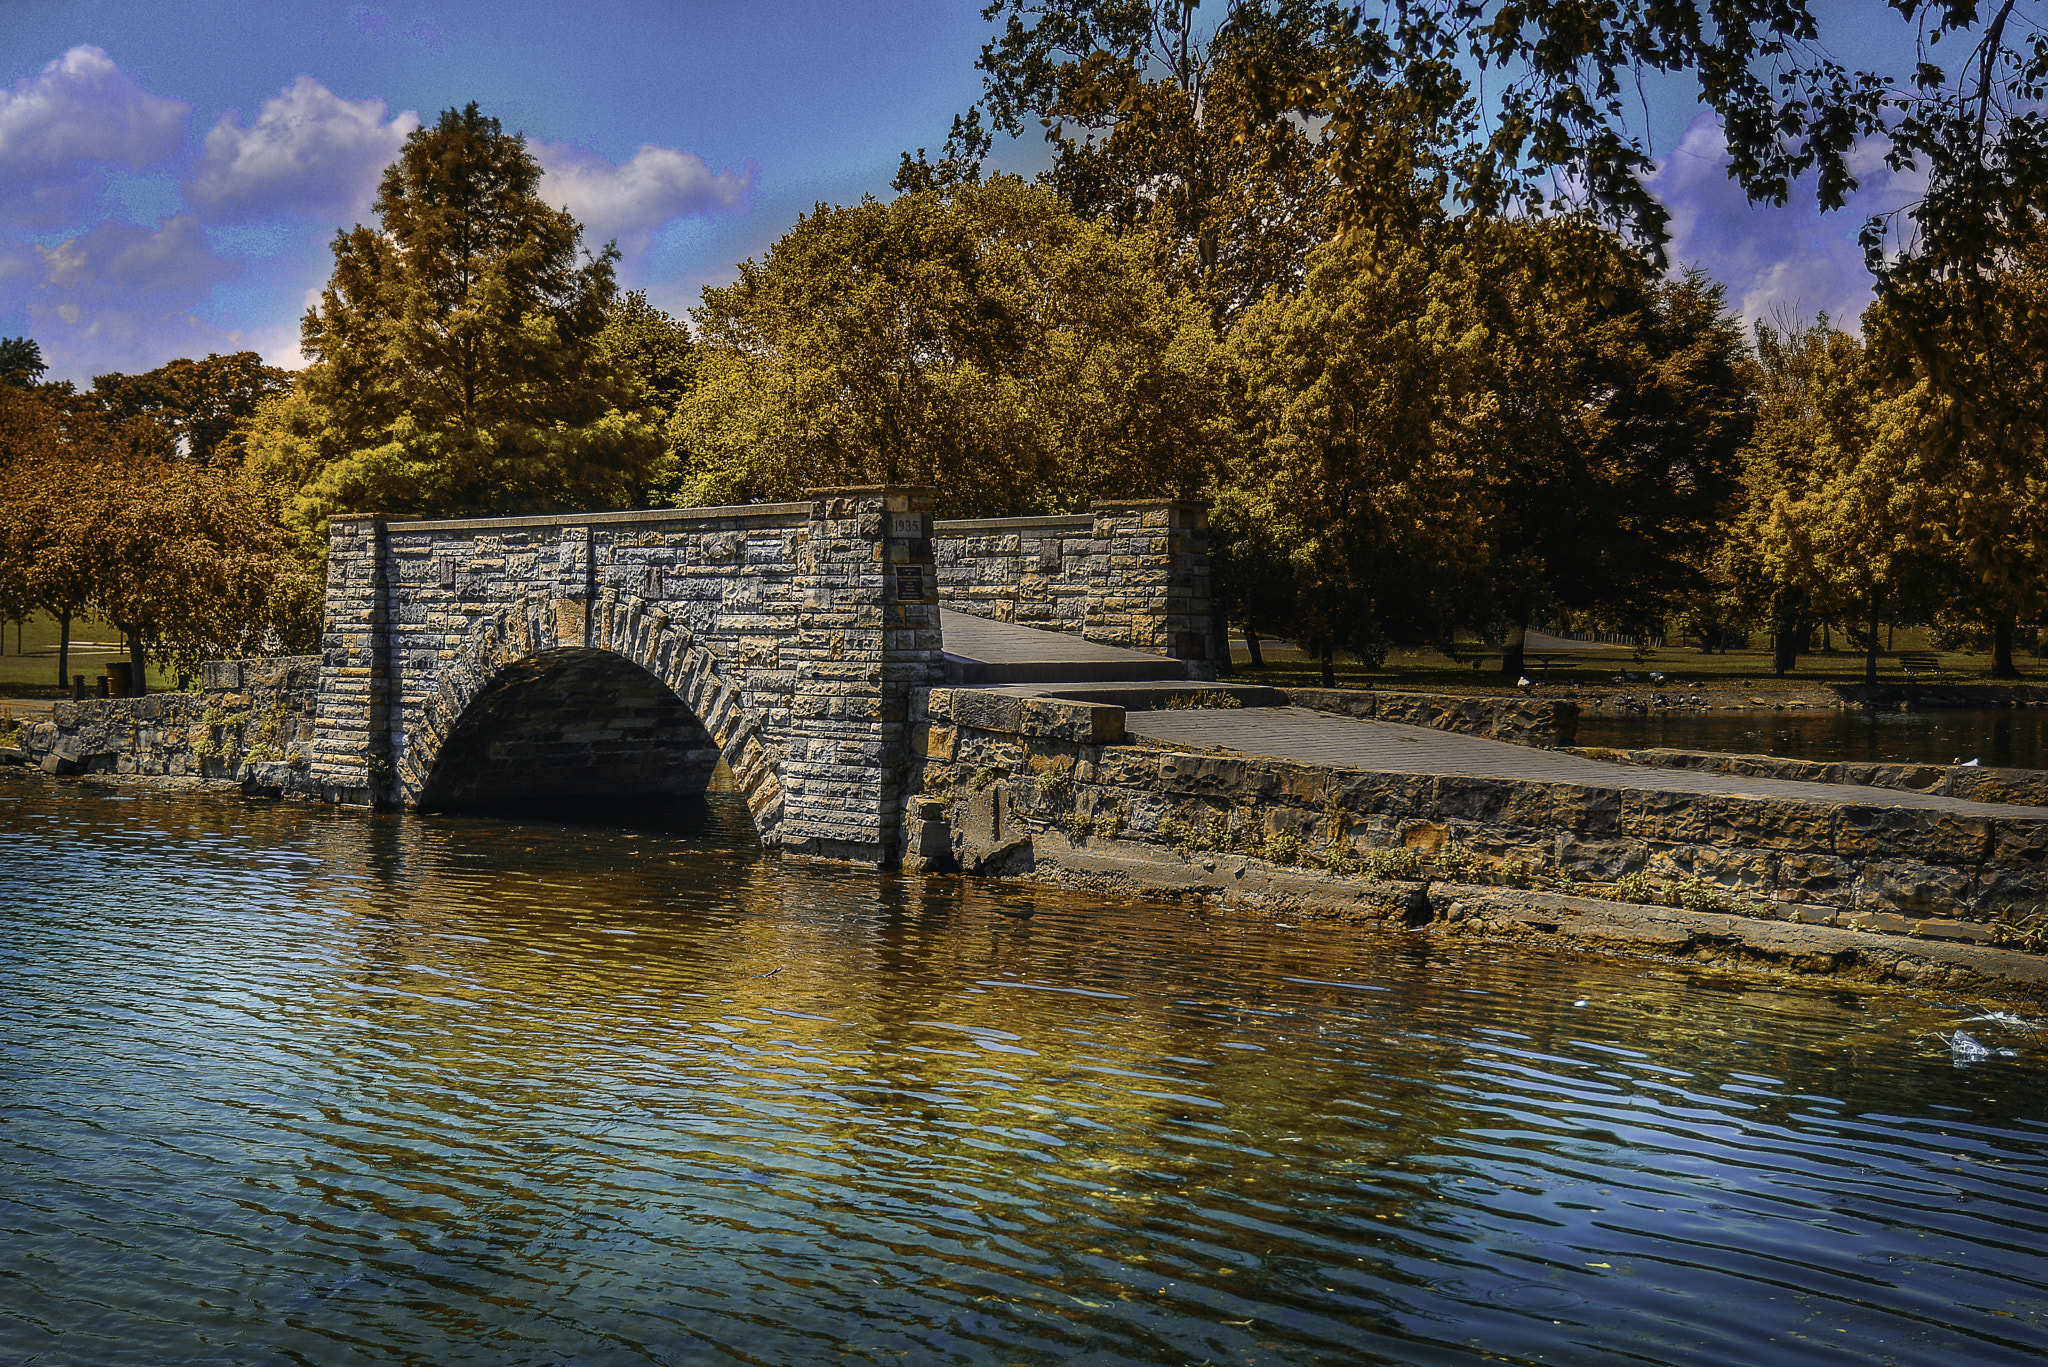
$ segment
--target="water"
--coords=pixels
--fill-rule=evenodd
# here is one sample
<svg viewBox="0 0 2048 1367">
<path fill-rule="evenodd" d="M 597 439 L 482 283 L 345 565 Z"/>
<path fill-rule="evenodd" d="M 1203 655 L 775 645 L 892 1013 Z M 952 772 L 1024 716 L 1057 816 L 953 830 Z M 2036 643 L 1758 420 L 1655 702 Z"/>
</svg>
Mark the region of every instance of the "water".
<svg viewBox="0 0 2048 1367">
<path fill-rule="evenodd" d="M 728 1364 L 2021 1363 L 2048 1353 L 2048 1035 L 1974 1022 L 1972 1035 L 2019 1052 L 1959 1068 L 1936 1038 L 1976 1009 L 1934 997 L 1829 990 L 1311 925 L 1288 928 L 1174 906 L 940 879 L 923 883 L 759 857 L 731 803 L 646 815 L 635 829 L 505 820 L 399 818 L 82 788 L 5 774 L 0 793 L 0 1364 Z"/>
<path fill-rule="evenodd" d="M 1767 754 L 1806 760 L 1945 764 L 1977 757 L 1985 766 L 2048 769 L 2048 709 L 1887 711 L 1817 709 L 1760 715 L 1723 713 L 1581 718 L 1576 744 L 1617 748 L 1668 747 L 1719 752 Z"/>
</svg>

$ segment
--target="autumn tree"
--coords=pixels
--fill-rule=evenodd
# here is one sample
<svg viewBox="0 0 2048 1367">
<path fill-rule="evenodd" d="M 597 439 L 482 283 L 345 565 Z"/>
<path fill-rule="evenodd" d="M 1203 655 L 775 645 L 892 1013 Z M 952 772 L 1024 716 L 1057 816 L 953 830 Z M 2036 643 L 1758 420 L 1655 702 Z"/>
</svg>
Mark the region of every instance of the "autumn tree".
<svg viewBox="0 0 2048 1367">
<path fill-rule="evenodd" d="M 1756 330 L 1756 424 L 1744 457 L 1741 497 L 1721 557 L 1722 566 L 1773 632 L 1775 673 L 1788 673 L 1813 625 L 1843 619 L 1860 624 L 1867 682 L 1876 683 L 1881 617 L 1932 615 L 1940 588 L 1952 585 L 1954 501 L 1924 439 L 1924 391 L 1887 393 L 1865 344 L 1822 318 L 1812 323 L 1762 324 Z"/>
<path fill-rule="evenodd" d="M 62 440 L 60 415 L 39 395 L 23 387 L 0 385 L 0 608 L 9 620 L 19 621 L 36 611 L 48 611 L 59 624 L 56 686 L 67 686 L 71 626 L 90 604 L 92 584 L 82 558 L 83 545 L 72 526 L 78 510 L 74 493 L 92 474 L 90 459 Z"/>
<path fill-rule="evenodd" d="M 176 359 L 148 372 L 134 375 L 115 373 L 96 376 L 89 396 L 117 418 L 154 417 L 184 454 L 203 465 L 217 459 L 232 462 L 240 460 L 240 433 L 264 398 L 287 391 L 292 381 L 288 371 L 265 364 L 256 352 L 245 351 L 228 355 L 210 354 L 203 360 Z"/>
<path fill-rule="evenodd" d="M 1221 328 L 1273 287 L 1298 288 L 1307 249 L 1330 234 L 1329 175 L 1312 125 L 1299 118 L 1258 119 L 1252 75 L 1306 66 L 1348 81 L 1362 58 L 1345 6 L 1287 0 L 1275 5 L 1235 5 L 1221 33 L 1184 0 L 995 0 L 983 13 L 1004 25 L 979 58 L 991 128 L 1015 136 L 1039 126 L 1054 155 L 1041 180 L 1082 215 L 1118 233 L 1144 230 L 1155 244 L 1162 276 L 1206 302 Z M 956 142 L 980 152 L 988 147 L 978 107 L 954 127 Z"/>
<path fill-rule="evenodd" d="M 613 305 L 615 247 L 584 254 L 577 222 L 538 199 L 540 169 L 524 142 L 470 104 L 409 135 L 399 160 L 385 171 L 375 205 L 380 224 L 337 233 L 334 271 L 318 305 L 304 317 L 301 347 L 313 363 L 301 374 L 305 446 L 289 443 L 311 470 L 292 500 L 295 521 L 317 531 L 337 509 L 439 515 L 516 513 L 630 505 L 640 497 L 661 447 L 658 430 L 635 405 L 632 384 L 602 358 L 597 344 Z M 267 434 L 251 438 L 268 452 L 279 444 Z M 273 419 L 286 410 L 274 403 L 263 411 Z"/>
<path fill-rule="evenodd" d="M 115 625 L 127 639 L 138 692 L 149 660 L 178 670 L 193 670 L 204 660 L 242 652 L 254 634 L 273 627 L 288 647 L 305 649 L 317 635 L 320 595 L 316 571 L 291 553 L 287 537 L 260 497 L 231 470 L 141 450 L 98 462 L 94 481 L 78 491 L 70 526 L 92 587 L 93 613 Z"/>
<path fill-rule="evenodd" d="M 1173 296 L 1152 271 L 1152 247 L 1142 236 L 1119 239 L 1077 217 L 1053 195 L 1009 176 L 985 184 L 904 194 L 890 202 L 816 208 L 728 286 L 707 289 L 697 311 L 697 379 L 668 430 L 683 465 L 676 501 L 715 504 L 790 497 L 809 485 L 903 482 L 936 485 L 942 514 L 956 516 L 1074 510 L 1101 496 L 1192 493 L 1203 485 L 1221 439 L 1218 391 L 1221 368 L 1204 308 L 1185 296 Z"/>
<path fill-rule="evenodd" d="M 1384 655 L 1387 641 L 1428 632 L 1478 576 L 1487 554 L 1483 432 L 1494 402 L 1485 382 L 1491 340 L 1463 253 L 1417 246 L 1376 252 L 1332 244 L 1311 255 L 1305 288 L 1294 297 L 1271 293 L 1241 319 L 1230 348 L 1241 378 L 1242 422 L 1252 444 L 1221 498 L 1232 543 L 1283 548 L 1292 573 L 1292 626 L 1321 658 L 1325 686 L 1334 682 L 1332 653 L 1345 648 L 1370 659 Z M 1275 592 L 1269 569 L 1260 578 Z"/>
</svg>

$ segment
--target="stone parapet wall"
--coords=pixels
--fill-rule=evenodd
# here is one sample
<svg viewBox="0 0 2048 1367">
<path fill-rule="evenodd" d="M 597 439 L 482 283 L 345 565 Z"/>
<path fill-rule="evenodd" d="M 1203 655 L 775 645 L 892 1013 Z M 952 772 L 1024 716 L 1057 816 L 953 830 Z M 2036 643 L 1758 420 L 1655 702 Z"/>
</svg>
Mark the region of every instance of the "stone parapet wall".
<svg viewBox="0 0 2048 1367">
<path fill-rule="evenodd" d="M 977 616 L 1076 635 L 1085 632 L 1092 560 L 1098 552 L 1093 515 L 939 521 L 934 523 L 934 551 L 940 601 L 943 607 Z"/>
<path fill-rule="evenodd" d="M 1616 763 L 1648 767 L 1690 769 L 1714 773 L 1865 786 L 1926 793 L 1988 803 L 2048 806 L 2048 771 L 1977 766 L 1901 763 L 1823 762 L 1764 755 L 1692 751 L 1662 748 L 1620 750 L 1596 747 L 1574 749 L 1572 753 Z"/>
<path fill-rule="evenodd" d="M 1167 499 L 1096 502 L 1089 515 L 941 521 L 932 526 L 940 603 L 950 610 L 1081 636 L 1089 640 L 1196 662 L 1210 661 L 1211 605 L 1206 511 L 1197 505 Z"/>
<path fill-rule="evenodd" d="M 1514 780 L 1380 773 L 1230 756 L 1179 753 L 1120 743 L 1123 721 L 1106 705 L 1020 699 L 963 689 L 932 689 L 911 726 L 921 790 L 911 801 L 904 858 L 909 867 L 960 867 L 988 872 L 1028 872 L 1034 840 L 1279 853 L 1284 858 L 1334 855 L 1346 867 L 1405 850 L 1420 875 L 1456 880 L 1545 878 L 1607 884 L 1638 872 L 1655 881 L 1699 879 L 1728 895 L 1767 903 L 1924 917 L 1986 918 L 2002 908 L 2048 905 L 2048 816 L 1983 816 L 1842 802 L 1808 802 Z"/>
<path fill-rule="evenodd" d="M 19 740 L 25 761 L 51 774 L 101 774 L 231 782 L 259 791 L 276 792 L 301 786 L 311 766 L 319 685 L 319 658 L 308 656 L 207 662 L 202 669 L 202 689 L 195 693 L 158 693 L 140 698 L 87 700 L 54 704 L 51 720 L 24 726 Z"/>
</svg>

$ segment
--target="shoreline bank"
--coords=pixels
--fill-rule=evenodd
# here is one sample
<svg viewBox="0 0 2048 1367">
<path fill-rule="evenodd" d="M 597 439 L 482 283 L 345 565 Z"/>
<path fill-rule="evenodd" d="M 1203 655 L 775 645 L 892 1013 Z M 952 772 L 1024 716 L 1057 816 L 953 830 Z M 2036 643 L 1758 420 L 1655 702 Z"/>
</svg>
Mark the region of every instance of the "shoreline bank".
<svg viewBox="0 0 2048 1367">
<path fill-rule="evenodd" d="M 1834 925 L 1612 901 L 1596 897 L 1474 883 L 1345 877 L 1241 855 L 1210 853 L 1185 854 L 1137 840 L 1089 837 L 1079 844 L 1054 830 L 1034 838 L 1031 867 L 981 874 L 904 874 L 1036 883 L 1136 899 L 1194 901 L 1227 913 L 1246 912 L 1270 921 L 1353 923 L 1379 931 L 1398 931 L 1650 962 L 1677 963 L 1809 983 L 1828 980 L 1951 992 L 1997 1001 L 2048 1004 L 2048 956 L 1964 941 Z M 250 791 L 240 782 L 222 778 L 99 773 L 55 777 L 24 769 L 26 781 L 266 801 L 314 799 Z"/>
</svg>

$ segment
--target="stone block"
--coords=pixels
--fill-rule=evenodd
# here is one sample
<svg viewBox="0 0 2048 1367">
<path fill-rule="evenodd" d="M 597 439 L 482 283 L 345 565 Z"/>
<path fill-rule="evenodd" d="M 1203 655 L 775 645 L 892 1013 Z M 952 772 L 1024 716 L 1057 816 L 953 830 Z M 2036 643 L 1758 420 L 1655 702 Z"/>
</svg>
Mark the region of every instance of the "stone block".
<svg viewBox="0 0 2048 1367">
<path fill-rule="evenodd" d="M 1904 860 L 1890 861 L 1873 860 L 1863 864 L 1857 881 L 1857 908 L 1919 916 L 1946 914 L 1966 904 L 1973 875 L 1965 870 Z"/>
<path fill-rule="evenodd" d="M 1677 844 L 1691 844 L 1709 837 L 1716 825 L 1709 800 L 1694 794 L 1645 790 L 1628 790 L 1623 797 L 1620 833 L 1636 840 Z"/>
<path fill-rule="evenodd" d="M 1951 864 L 1976 863 L 1993 854 L 1993 823 L 1990 819 L 1917 808 L 1846 805 L 1840 807 L 1834 847 L 1836 853 L 1849 858 L 1914 860 Z"/>
<path fill-rule="evenodd" d="M 2048 820 L 2000 818 L 1994 822 L 1990 854 L 1991 861 L 1999 865 L 2039 865 L 2048 860 Z"/>
<path fill-rule="evenodd" d="M 1781 901 L 1829 904 L 1846 903 L 1853 899 L 1860 868 L 1857 863 L 1824 852 L 1790 851 L 1777 855 L 1773 898 Z"/>
<path fill-rule="evenodd" d="M 1649 849 L 1640 842 L 1625 839 L 1558 835 L 1552 841 L 1552 856 L 1560 866 L 1583 878 L 1610 882 L 1644 867 L 1648 859 Z"/>
<path fill-rule="evenodd" d="M 1733 843 L 1770 849 L 1826 852 L 1835 847 L 1838 808 L 1828 804 L 1771 799 L 1719 796 L 1702 800 L 1708 810 L 1711 838 L 1718 843 Z"/>
<path fill-rule="evenodd" d="M 1623 790 L 1584 787 L 1574 784 L 1550 785 L 1551 798 L 1550 819 L 1559 829 L 1591 836 L 1616 835 L 1621 832 L 1624 806 Z"/>
</svg>

